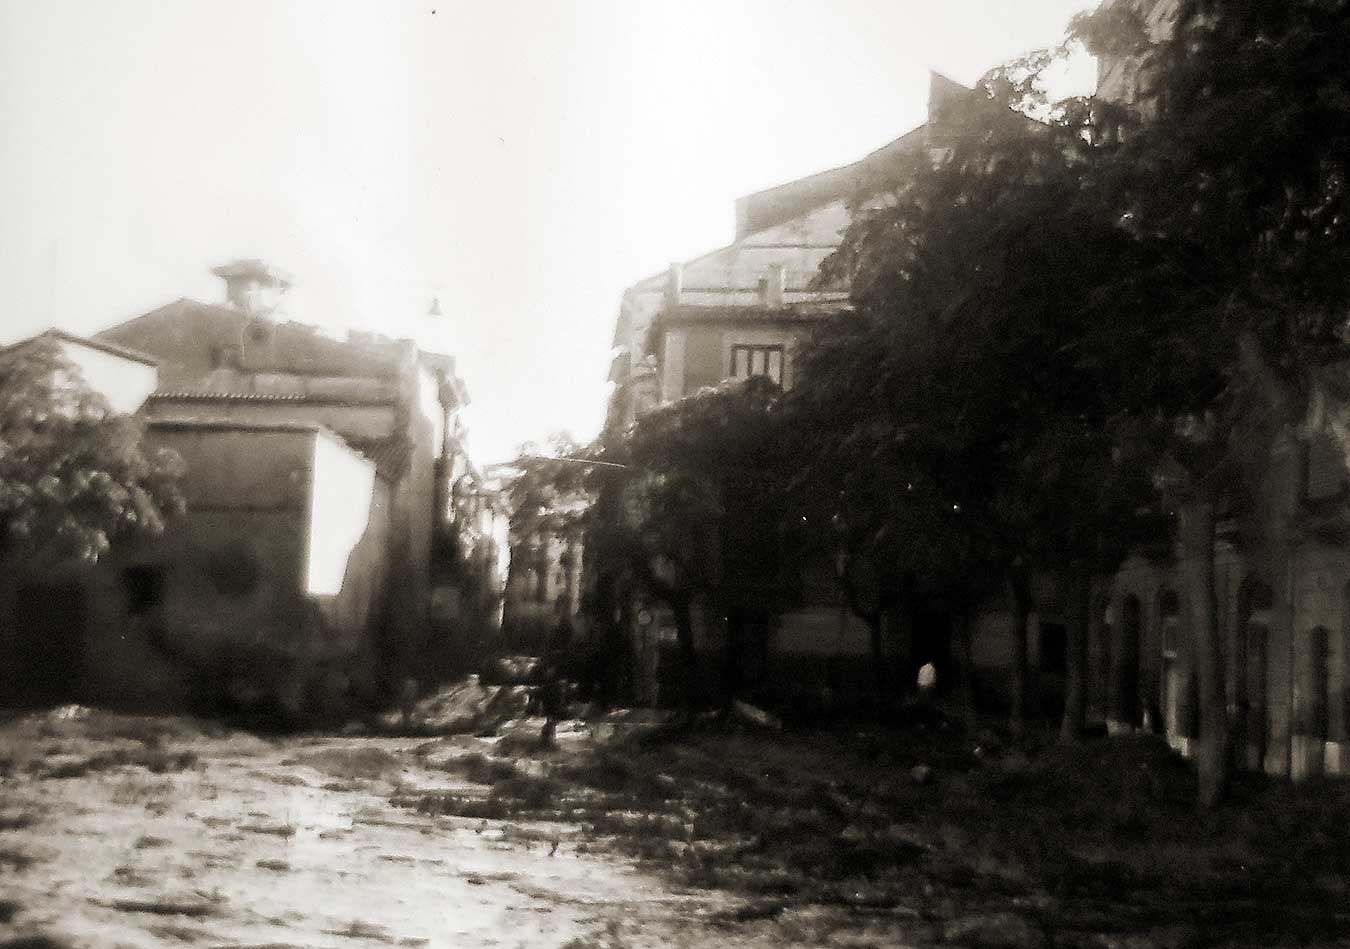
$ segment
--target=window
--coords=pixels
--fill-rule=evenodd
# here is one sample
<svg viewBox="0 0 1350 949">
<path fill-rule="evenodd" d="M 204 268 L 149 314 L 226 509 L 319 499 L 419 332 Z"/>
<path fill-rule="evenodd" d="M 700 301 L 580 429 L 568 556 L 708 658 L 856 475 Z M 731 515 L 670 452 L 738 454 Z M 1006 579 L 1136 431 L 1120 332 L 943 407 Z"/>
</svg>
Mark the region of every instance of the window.
<svg viewBox="0 0 1350 949">
<path fill-rule="evenodd" d="M 733 379 L 740 380 L 759 375 L 767 376 L 781 386 L 784 355 L 783 345 L 740 345 L 731 346 L 731 375 Z"/>
</svg>

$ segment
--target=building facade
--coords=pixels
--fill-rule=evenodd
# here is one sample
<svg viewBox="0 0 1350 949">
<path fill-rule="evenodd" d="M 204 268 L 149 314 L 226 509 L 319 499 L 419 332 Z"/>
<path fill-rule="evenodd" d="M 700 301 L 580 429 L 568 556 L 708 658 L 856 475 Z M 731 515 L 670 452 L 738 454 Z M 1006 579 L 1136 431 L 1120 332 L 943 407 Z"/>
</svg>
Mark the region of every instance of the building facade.
<svg viewBox="0 0 1350 949">
<path fill-rule="evenodd" d="M 607 431 L 620 433 L 645 413 L 709 387 L 754 376 L 767 376 L 787 390 L 797 385 L 796 355 L 816 325 L 850 305 L 847 285 L 822 286 L 818 278 L 822 262 L 838 248 L 851 217 L 850 204 L 869 182 L 894 181 L 897 170 L 918 155 L 939 156 L 957 123 L 997 123 L 1014 118 L 964 87 L 935 73 L 930 76 L 928 121 L 856 162 L 743 197 L 736 202 L 736 231 L 733 243 L 638 282 L 624 292 L 616 322 Z M 847 608 L 827 563 L 804 579 L 802 604 L 777 616 L 751 615 L 740 633 L 745 655 L 738 658 L 754 691 L 783 700 L 831 696 L 844 703 L 872 690 L 870 628 Z M 950 670 L 950 622 L 941 613 L 920 611 L 903 635 L 886 636 L 889 657 L 901 674 L 910 677 L 924 661 L 937 661 L 945 676 Z M 655 701 L 657 656 L 676 636 L 669 611 L 655 604 L 640 604 L 630 612 L 636 691 L 642 700 Z M 985 677 L 992 681 L 1012 656 L 1009 624 L 1000 616 L 988 619 L 976 659 L 995 670 Z M 723 649 L 728 618 L 711 614 L 695 602 L 693 623 L 700 648 L 710 653 Z M 1056 654 L 1033 643 L 1033 657 Z"/>
<path fill-rule="evenodd" d="M 465 577 L 437 563 L 460 549 L 444 541 L 458 530 L 453 483 L 469 466 L 455 414 L 468 399 L 450 356 L 420 351 L 413 342 L 354 332 L 342 341 L 279 317 L 277 305 L 290 283 L 285 275 L 259 261 L 244 260 L 215 269 L 227 285 L 225 305 L 182 299 L 84 340 L 59 334 L 90 384 L 145 420 L 147 445 L 171 448 L 187 462 L 182 487 L 189 508 L 161 537 L 121 546 L 93 570 L 72 564 L 65 582 L 78 606 L 56 625 L 75 629 L 67 652 L 83 656 L 70 687 L 92 700 L 181 706 L 209 694 L 241 707 L 270 704 L 289 715 L 391 694 L 403 677 L 424 675 L 463 624 L 434 623 L 433 601 L 444 603 Z M 9 599 L 9 628 L 22 630 L 42 585 L 30 583 Z"/>
<path fill-rule="evenodd" d="M 1224 694 L 1237 765 L 1297 779 L 1315 774 L 1350 774 L 1350 520 L 1345 501 L 1350 497 L 1350 444 L 1344 367 L 1333 367 L 1321 381 L 1321 392 L 1298 414 L 1303 417 L 1262 435 L 1243 487 L 1224 498 L 1214 562 Z M 1182 579 L 1195 553 L 1175 544 L 1167 550 L 1133 554 L 1103 585 L 1101 622 L 1093 631 L 1089 660 L 1100 712 L 1113 732 L 1145 728 L 1163 732 L 1174 747 L 1186 754 L 1199 736 L 1196 628 Z M 1154 92 L 1147 64 L 1134 57 L 1101 57 L 1098 96 L 1135 106 L 1147 120 Z M 1138 15 L 1153 42 L 1169 37 L 1176 24 L 1179 0 L 1107 0 Z"/>
</svg>

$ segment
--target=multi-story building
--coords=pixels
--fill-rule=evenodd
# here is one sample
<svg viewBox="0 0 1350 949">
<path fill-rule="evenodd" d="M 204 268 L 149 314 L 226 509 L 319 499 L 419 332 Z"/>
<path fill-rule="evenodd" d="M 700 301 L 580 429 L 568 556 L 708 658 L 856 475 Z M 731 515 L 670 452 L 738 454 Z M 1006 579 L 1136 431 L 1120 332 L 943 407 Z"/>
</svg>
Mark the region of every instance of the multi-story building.
<svg viewBox="0 0 1350 949">
<path fill-rule="evenodd" d="M 736 202 L 736 228 L 733 243 L 638 282 L 624 291 L 613 339 L 615 354 L 609 378 L 614 385 L 607 425 L 621 429 L 649 409 L 726 380 L 764 374 L 789 389 L 794 383 L 794 352 L 812 324 L 848 305 L 848 287 L 816 287 L 815 280 L 821 263 L 836 250 L 850 218 L 848 203 L 866 181 L 884 175 L 897 161 L 920 150 L 940 147 L 945 122 L 964 120 L 972 91 L 935 73 L 930 77 L 929 121 L 856 162 L 743 197 Z"/>
<path fill-rule="evenodd" d="M 613 340 L 615 351 L 609 378 L 613 387 L 606 428 L 618 433 L 648 411 L 725 381 L 763 375 L 790 390 L 796 383 L 796 355 L 815 325 L 849 305 L 849 287 L 818 285 L 820 264 L 838 248 L 850 220 L 850 203 L 867 183 L 890 180 L 915 154 L 939 155 L 957 123 L 1007 121 L 1011 114 L 995 108 L 969 89 L 935 73 L 930 78 L 928 121 L 856 162 L 743 197 L 736 202 L 736 228 L 733 242 L 634 284 L 623 294 Z M 772 619 L 761 615 L 751 620 L 744 662 L 752 678 L 774 690 L 838 694 L 842 688 L 871 682 L 868 627 L 845 607 L 831 579 L 832 565 L 824 564 L 803 582 L 805 604 Z M 653 699 L 654 656 L 675 634 L 663 609 L 638 609 L 633 614 L 651 621 L 635 623 L 633 650 L 639 656 L 638 695 Z M 949 632 L 941 617 L 925 614 L 897 659 L 907 669 L 930 659 L 947 666 Z M 695 608 L 695 630 L 702 649 L 718 649 L 724 621 Z M 986 657 L 992 662 L 1006 661 L 996 648 Z"/>
</svg>

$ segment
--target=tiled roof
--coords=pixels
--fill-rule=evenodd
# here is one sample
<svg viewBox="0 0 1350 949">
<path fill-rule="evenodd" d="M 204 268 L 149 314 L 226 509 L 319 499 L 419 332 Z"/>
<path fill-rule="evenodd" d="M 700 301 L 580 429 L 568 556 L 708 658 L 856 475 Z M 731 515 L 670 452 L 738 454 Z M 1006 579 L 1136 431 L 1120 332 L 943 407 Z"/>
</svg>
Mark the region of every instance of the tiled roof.
<svg viewBox="0 0 1350 949">
<path fill-rule="evenodd" d="M 394 378 L 400 356 L 397 342 L 373 339 L 339 340 L 327 336 L 306 325 L 282 320 L 269 322 L 224 305 L 204 303 L 184 298 L 96 334 L 99 340 L 151 351 L 169 376 L 176 366 L 193 367 L 204 365 L 208 352 L 219 346 L 242 345 L 243 369 L 253 371 Z"/>
<path fill-rule="evenodd" d="M 150 399 L 168 401 L 209 401 L 289 403 L 349 406 L 391 405 L 395 402 L 394 398 L 386 394 L 356 395 L 344 395 L 277 393 L 238 390 L 214 391 L 185 388 L 158 389 L 150 395 Z"/>
<path fill-rule="evenodd" d="M 665 321 L 694 321 L 701 322 L 734 320 L 738 322 L 763 320 L 770 321 L 815 322 L 843 310 L 846 300 L 842 299 L 837 302 L 790 304 L 778 307 L 764 305 L 728 304 L 699 306 L 686 304 L 666 308 L 658 314 L 658 319 Z"/>
<path fill-rule="evenodd" d="M 229 431 L 252 432 L 319 432 L 325 430 L 324 426 L 316 422 L 288 420 L 284 421 L 248 421 L 224 418 L 190 419 L 164 419 L 150 418 L 145 421 L 148 429 L 156 431 Z"/>
</svg>

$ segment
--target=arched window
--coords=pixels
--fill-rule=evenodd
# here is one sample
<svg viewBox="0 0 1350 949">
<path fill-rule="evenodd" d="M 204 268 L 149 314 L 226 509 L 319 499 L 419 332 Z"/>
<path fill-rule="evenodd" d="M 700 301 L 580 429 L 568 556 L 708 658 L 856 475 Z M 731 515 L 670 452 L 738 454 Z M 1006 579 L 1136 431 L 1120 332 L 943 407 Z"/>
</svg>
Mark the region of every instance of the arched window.
<svg viewBox="0 0 1350 949">
<path fill-rule="evenodd" d="M 1164 589 L 1159 595 L 1159 612 L 1161 647 L 1164 657 L 1175 659 L 1181 646 L 1180 622 L 1181 622 L 1179 598 L 1175 592 Z"/>
<path fill-rule="evenodd" d="M 1119 639 L 1119 649 L 1113 651 L 1115 690 L 1114 710 L 1116 719 L 1131 725 L 1141 724 L 1139 693 L 1140 649 L 1143 612 L 1139 598 L 1131 593 L 1123 599 Z"/>
<path fill-rule="evenodd" d="M 1326 627 L 1318 626 L 1311 631 L 1308 644 L 1309 658 L 1307 667 L 1309 679 L 1305 691 L 1306 697 L 1305 734 L 1325 741 L 1329 735 L 1329 657 L 1330 635 Z"/>
<path fill-rule="evenodd" d="M 1197 699 L 1198 685 L 1194 663 L 1189 661 L 1189 648 L 1182 631 L 1181 605 L 1178 595 L 1169 588 L 1159 592 L 1158 601 L 1159 639 L 1162 658 L 1162 709 L 1167 729 L 1186 738 L 1197 738 L 1199 734 L 1199 709 Z"/>
</svg>

